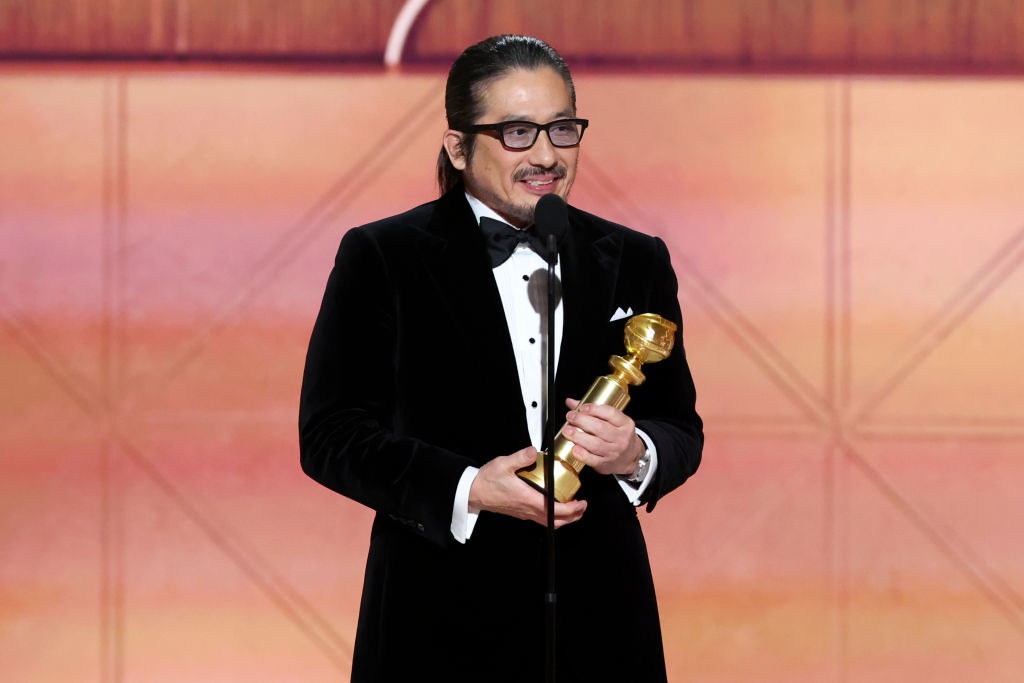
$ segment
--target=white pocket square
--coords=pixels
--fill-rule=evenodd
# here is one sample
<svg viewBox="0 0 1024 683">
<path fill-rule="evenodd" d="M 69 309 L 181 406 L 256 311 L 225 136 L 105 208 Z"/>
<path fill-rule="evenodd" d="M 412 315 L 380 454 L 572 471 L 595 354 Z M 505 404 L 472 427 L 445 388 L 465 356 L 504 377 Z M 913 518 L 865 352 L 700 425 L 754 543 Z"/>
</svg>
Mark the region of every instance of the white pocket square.
<svg viewBox="0 0 1024 683">
<path fill-rule="evenodd" d="M 628 307 L 625 311 L 620 307 L 617 307 L 611 318 L 609 322 L 612 322 L 629 317 L 633 315 L 632 307 Z"/>
</svg>

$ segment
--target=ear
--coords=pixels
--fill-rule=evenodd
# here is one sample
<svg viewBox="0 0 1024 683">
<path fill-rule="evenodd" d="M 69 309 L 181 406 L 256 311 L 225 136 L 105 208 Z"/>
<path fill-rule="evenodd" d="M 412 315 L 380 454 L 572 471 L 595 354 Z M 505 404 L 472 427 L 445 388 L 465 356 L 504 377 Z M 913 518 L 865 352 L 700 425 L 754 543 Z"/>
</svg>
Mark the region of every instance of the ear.
<svg viewBox="0 0 1024 683">
<path fill-rule="evenodd" d="M 460 171 L 464 171 L 467 165 L 463 144 L 464 142 L 464 134 L 458 131 L 449 129 L 444 133 L 443 140 L 443 145 L 453 166 Z"/>
</svg>

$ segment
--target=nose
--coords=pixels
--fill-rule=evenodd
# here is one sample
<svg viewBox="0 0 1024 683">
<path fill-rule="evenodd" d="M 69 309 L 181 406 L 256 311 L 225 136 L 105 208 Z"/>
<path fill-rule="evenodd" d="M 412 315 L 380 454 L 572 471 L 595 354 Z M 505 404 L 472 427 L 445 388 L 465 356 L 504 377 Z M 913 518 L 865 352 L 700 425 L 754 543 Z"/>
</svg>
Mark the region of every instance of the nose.
<svg viewBox="0 0 1024 683">
<path fill-rule="evenodd" d="M 530 149 L 530 162 L 535 165 L 540 167 L 549 168 L 555 165 L 557 161 L 557 156 L 556 149 L 551 143 L 547 131 L 542 131 L 538 134 L 538 138 Z"/>
</svg>

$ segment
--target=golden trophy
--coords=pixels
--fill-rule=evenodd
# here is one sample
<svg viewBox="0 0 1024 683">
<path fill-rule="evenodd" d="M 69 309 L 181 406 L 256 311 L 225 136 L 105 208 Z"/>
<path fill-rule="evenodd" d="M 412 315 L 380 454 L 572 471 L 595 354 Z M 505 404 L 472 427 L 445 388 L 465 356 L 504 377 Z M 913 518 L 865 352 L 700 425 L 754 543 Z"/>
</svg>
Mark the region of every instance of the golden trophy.
<svg viewBox="0 0 1024 683">
<path fill-rule="evenodd" d="M 646 313 L 631 317 L 626 323 L 624 340 L 627 353 L 625 357 L 614 355 L 609 358 L 609 365 L 614 373 L 597 378 L 580 401 L 580 405 L 588 403 L 610 405 L 620 410 L 624 409 L 630 400 L 628 385 L 639 385 L 646 380 L 640 369 L 643 364 L 661 361 L 669 355 L 673 347 L 676 324 L 656 314 Z M 586 465 L 573 457 L 571 451 L 574 444 L 562 435 L 559 429 L 553 444 L 554 495 L 556 500 L 563 503 L 572 500 L 580 486 L 579 474 Z M 548 456 L 547 451 L 540 451 L 534 464 L 517 471 L 518 475 L 537 489 L 545 491 L 545 460 Z"/>
</svg>

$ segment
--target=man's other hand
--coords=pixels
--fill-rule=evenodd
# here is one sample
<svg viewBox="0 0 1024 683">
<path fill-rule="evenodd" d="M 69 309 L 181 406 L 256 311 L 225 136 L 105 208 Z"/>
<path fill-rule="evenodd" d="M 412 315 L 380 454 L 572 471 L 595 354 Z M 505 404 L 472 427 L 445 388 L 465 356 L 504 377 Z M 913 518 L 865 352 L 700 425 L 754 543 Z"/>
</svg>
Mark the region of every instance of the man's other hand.
<svg viewBox="0 0 1024 683">
<path fill-rule="evenodd" d="M 562 435 L 575 444 L 571 452 L 574 457 L 602 474 L 616 474 L 628 477 L 634 473 L 638 463 L 646 451 L 645 445 L 637 434 L 634 421 L 620 410 L 610 406 L 590 403 L 581 405 L 576 399 L 567 398 L 566 405 L 571 409 L 566 418 L 568 423 L 562 430 Z"/>
<path fill-rule="evenodd" d="M 504 514 L 520 519 L 533 521 L 544 526 L 547 520 L 545 496 L 516 475 L 516 471 L 533 463 L 537 457 L 537 450 L 531 446 L 507 456 L 496 457 L 481 467 L 470 488 L 469 503 L 471 508 Z M 554 503 L 555 529 L 580 519 L 587 506 L 586 501 L 571 501 L 567 503 Z"/>
</svg>

